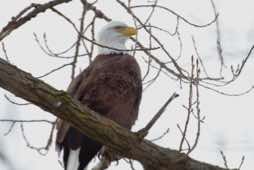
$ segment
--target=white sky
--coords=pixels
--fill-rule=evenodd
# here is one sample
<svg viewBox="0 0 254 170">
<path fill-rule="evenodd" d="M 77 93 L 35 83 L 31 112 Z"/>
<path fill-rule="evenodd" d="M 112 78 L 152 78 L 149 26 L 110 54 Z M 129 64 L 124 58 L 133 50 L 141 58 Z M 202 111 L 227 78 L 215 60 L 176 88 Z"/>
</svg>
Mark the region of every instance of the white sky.
<svg viewBox="0 0 254 170">
<path fill-rule="evenodd" d="M 252 106 L 253 92 L 241 97 L 228 97 L 219 95 L 201 88 L 201 112 L 206 118 L 201 130 L 201 137 L 198 146 L 191 156 L 199 160 L 223 166 L 223 162 L 218 150 L 223 150 L 227 156 L 229 166 L 233 168 L 238 166 L 243 155 L 247 158 L 241 170 L 252 170 L 254 166 L 254 136 L 252 131 L 254 127 Z M 37 33 L 41 38 L 43 33 L 47 33 L 49 43 L 57 52 L 65 49 L 76 37 L 71 27 L 64 22 L 51 12 L 47 12 L 23 26 L 5 40 L 7 50 L 11 61 L 19 67 L 31 73 L 35 76 L 41 75 L 51 69 L 66 63 L 67 61 L 47 57 L 38 47 L 33 38 L 33 32 Z M 177 150 L 179 143 L 180 135 L 175 124 L 184 122 L 186 113 L 182 110 L 182 105 L 187 103 L 186 94 L 187 90 L 179 89 L 179 84 L 162 75 L 158 82 L 151 87 L 144 94 L 139 118 L 133 130 L 139 129 L 147 123 L 169 95 L 176 91 L 181 95 L 169 108 L 153 128 L 147 138 L 151 139 L 159 136 L 169 127 L 171 132 L 161 140 L 155 142 L 163 146 Z M 241 1 L 215 0 L 220 16 L 223 48 L 227 66 L 239 64 L 242 57 L 246 55 L 249 49 L 254 42 L 254 22 L 253 1 L 249 0 Z M 49 154 L 45 157 L 26 147 L 19 130 L 18 125 L 8 137 L 1 136 L 7 129 L 6 125 L 0 125 L 0 135 L 4 142 L 4 148 L 15 163 L 18 170 L 42 170 L 47 169 L 62 170 L 57 161 L 57 156 L 52 146 Z M 184 48 L 183 55 L 188 63 L 193 51 L 190 36 L 195 35 L 196 41 L 209 72 L 218 75 L 219 64 L 216 53 L 215 27 L 196 29 L 182 24 L 181 33 L 184 37 Z M 186 1 L 182 0 L 173 1 L 161 0 L 159 2 L 176 11 L 194 23 L 206 23 L 213 18 L 212 8 L 209 0 Z M 31 119 L 38 119 L 43 118 L 54 119 L 50 115 L 33 106 L 18 107 L 7 103 L 2 95 L 8 93 L 0 88 L 0 117 L 10 118 L 8 117 Z M 0 29 L 17 13 L 32 2 L 47 2 L 45 1 L 19 0 L 11 0 L 0 3 Z M 249 76 L 254 70 L 252 66 L 254 63 L 252 58 L 247 65 L 241 78 L 227 89 L 227 92 L 236 93 L 243 91 L 254 84 L 254 77 Z M 45 143 L 49 127 L 41 124 L 25 125 L 27 135 L 32 144 L 39 146 Z M 99 1 L 98 7 L 104 10 L 111 17 L 116 20 L 121 20 L 131 24 L 130 17 L 121 11 L 119 6 L 113 5 L 114 0 L 108 1 Z M 66 68 L 43 79 L 50 84 L 59 89 L 66 89 L 70 80 L 70 68 Z M 157 12 L 152 22 L 166 29 L 173 30 L 174 18 L 166 13 Z M 77 3 L 70 3 L 60 7 L 70 17 L 78 21 L 80 9 Z M 174 55 L 178 54 L 176 41 L 162 38 L 167 46 Z M 78 64 L 81 69 L 88 65 L 82 58 Z M 122 163 L 113 169 L 126 169 L 130 168 Z M 195 136 L 195 123 L 188 136 Z M 147 11 L 137 11 L 138 15 L 147 16 Z M 99 21 L 98 27 L 104 23 Z"/>
</svg>

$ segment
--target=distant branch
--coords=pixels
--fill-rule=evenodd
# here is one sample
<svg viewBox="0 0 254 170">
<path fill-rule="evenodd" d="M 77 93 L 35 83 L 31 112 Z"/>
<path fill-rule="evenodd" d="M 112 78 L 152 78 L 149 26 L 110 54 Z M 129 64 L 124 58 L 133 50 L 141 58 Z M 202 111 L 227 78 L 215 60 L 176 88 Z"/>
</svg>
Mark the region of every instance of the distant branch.
<svg viewBox="0 0 254 170">
<path fill-rule="evenodd" d="M 192 26 L 197 27 L 201 27 L 199 28 L 206 27 L 207 27 L 214 23 L 217 19 L 218 15 L 217 13 L 214 18 L 209 22 L 205 24 L 196 24 L 191 22 L 184 17 L 172 10 L 164 6 L 156 4 L 151 4 L 153 5 L 141 5 L 133 6 L 129 7 L 132 9 L 137 8 L 145 8 L 149 7 L 154 8 L 159 8 L 165 10 L 170 13 L 174 15 L 178 18 L 182 20 L 186 23 Z"/>
<path fill-rule="evenodd" d="M 0 32 L 0 41 L 1 41 L 7 36 L 14 31 L 14 30 L 23 25 L 27 22 L 33 18 L 34 18 L 40 13 L 42 13 L 51 8 L 60 4 L 69 2 L 72 0 L 53 0 L 43 4 L 32 4 L 24 9 L 18 14 L 14 17 L 13 16 L 11 20 L 5 27 L 4 26 Z"/>
</svg>

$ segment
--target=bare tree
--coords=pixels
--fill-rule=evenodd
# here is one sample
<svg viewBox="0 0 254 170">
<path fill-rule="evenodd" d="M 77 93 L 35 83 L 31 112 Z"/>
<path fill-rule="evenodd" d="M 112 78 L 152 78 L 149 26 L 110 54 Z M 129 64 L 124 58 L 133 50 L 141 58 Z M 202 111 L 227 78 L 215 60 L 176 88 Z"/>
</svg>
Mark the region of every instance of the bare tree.
<svg viewBox="0 0 254 170">
<path fill-rule="evenodd" d="M 251 54 L 254 47 L 251 47 L 248 53 L 237 67 L 225 67 L 222 46 L 218 11 L 213 1 L 211 0 L 211 6 L 214 10 L 214 16 L 212 20 L 202 24 L 195 23 L 178 13 L 165 6 L 161 5 L 157 0 L 141 4 L 138 4 L 132 0 L 125 1 L 119 0 L 114 1 L 116 5 L 120 6 L 119 10 L 127 14 L 131 18 L 139 31 L 145 35 L 145 39 L 133 38 L 133 49 L 129 50 L 136 56 L 144 56 L 140 60 L 144 66 L 143 84 L 145 91 L 162 76 L 166 76 L 180 86 L 188 90 L 188 102 L 183 106 L 186 112 L 186 119 L 183 125 L 177 124 L 181 137 L 178 150 L 164 148 L 153 143 L 153 141 L 163 138 L 168 132 L 168 130 L 156 139 L 150 141 L 145 139 L 149 131 L 164 112 L 170 103 L 180 95 L 176 93 L 171 94 L 151 120 L 145 127 L 136 132 L 129 132 L 112 121 L 100 116 L 96 113 L 85 106 L 82 106 L 71 98 L 65 91 L 57 90 L 40 79 L 49 75 L 66 67 L 71 67 L 71 80 L 76 75 L 77 67 L 81 57 L 86 57 L 88 62 L 92 61 L 94 56 L 95 46 L 103 46 L 95 41 L 95 35 L 98 20 L 110 21 L 111 19 L 104 10 L 97 7 L 97 1 L 90 3 L 85 0 L 80 0 L 79 4 L 82 8 L 78 24 L 57 7 L 67 3 L 75 3 L 70 0 L 54 0 L 41 4 L 32 4 L 22 10 L 7 23 L 0 31 L 0 40 L 2 43 L 2 49 L 5 59 L 0 58 L 0 86 L 10 92 L 24 99 L 29 103 L 20 103 L 16 102 L 8 96 L 5 96 L 8 101 L 16 105 L 25 105 L 34 104 L 38 106 L 42 109 L 60 118 L 69 122 L 83 133 L 107 146 L 107 154 L 103 155 L 101 162 L 95 167 L 98 169 L 104 169 L 108 167 L 111 161 L 127 158 L 131 168 L 135 169 L 132 164 L 132 160 L 139 161 L 146 170 L 164 170 L 169 169 L 180 170 L 184 169 L 189 170 L 199 169 L 212 170 L 229 169 L 225 155 L 221 152 L 226 168 L 222 168 L 192 159 L 188 155 L 195 149 L 198 144 L 201 131 L 201 124 L 204 123 L 204 115 L 201 114 L 200 105 L 200 88 L 212 91 L 221 95 L 236 96 L 247 94 L 253 89 L 253 86 L 243 92 L 232 94 L 220 90 L 220 87 L 226 87 L 236 81 L 241 74 Z M 48 11 L 52 12 L 72 27 L 76 37 L 75 41 L 66 49 L 60 52 L 55 52 L 50 46 L 48 42 L 48 37 L 46 33 L 41 37 L 34 33 L 34 39 L 42 51 L 48 56 L 63 59 L 72 60 L 39 76 L 35 77 L 28 73 L 16 67 L 14 61 L 10 61 L 4 42 L 7 37 L 39 15 Z M 188 65 L 183 64 L 183 55 L 182 26 L 183 24 L 198 29 L 212 27 L 216 29 L 216 38 L 218 56 L 221 65 L 219 76 L 210 76 L 205 66 L 196 41 L 194 35 L 192 38 L 193 54 L 188 58 L 184 55 L 185 61 L 188 60 Z M 53 138 L 53 134 L 55 127 L 55 122 L 48 120 L 26 120 L 2 119 L 1 122 L 11 122 L 10 133 L 14 125 L 19 124 L 24 139 L 28 147 L 36 150 L 41 154 L 45 155 L 50 148 Z M 25 123 L 35 123 L 47 123 L 52 127 L 47 140 L 46 146 L 38 147 L 31 145 L 26 137 L 23 125 Z M 175 24 L 172 32 L 158 25 L 153 24 L 152 19 L 156 11 L 164 11 L 175 18 Z M 170 39 L 175 39 L 179 50 L 178 55 L 173 55 L 172 50 L 167 47 L 163 42 L 164 34 Z M 194 140 L 188 139 L 190 121 L 194 121 L 197 126 Z M 146 18 L 139 16 L 136 11 L 145 9 L 150 11 Z M 231 75 L 223 75 L 223 69 L 230 69 Z M 242 161 L 238 169 L 240 169 L 244 159 Z M 162 32 L 163 36 L 157 36 Z M 160 56 L 157 55 L 159 50 Z M 88 14 L 90 11 L 92 15 Z"/>
</svg>

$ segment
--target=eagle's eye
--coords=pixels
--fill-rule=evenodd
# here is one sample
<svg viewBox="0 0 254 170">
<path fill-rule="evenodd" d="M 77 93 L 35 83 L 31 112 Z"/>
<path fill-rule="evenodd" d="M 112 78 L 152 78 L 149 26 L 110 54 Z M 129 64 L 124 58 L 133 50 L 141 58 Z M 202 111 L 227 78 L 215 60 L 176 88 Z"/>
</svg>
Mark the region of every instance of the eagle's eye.
<svg viewBox="0 0 254 170">
<path fill-rule="evenodd" d="M 113 27 L 113 29 L 118 30 L 125 28 L 125 26 L 117 26 Z"/>
</svg>

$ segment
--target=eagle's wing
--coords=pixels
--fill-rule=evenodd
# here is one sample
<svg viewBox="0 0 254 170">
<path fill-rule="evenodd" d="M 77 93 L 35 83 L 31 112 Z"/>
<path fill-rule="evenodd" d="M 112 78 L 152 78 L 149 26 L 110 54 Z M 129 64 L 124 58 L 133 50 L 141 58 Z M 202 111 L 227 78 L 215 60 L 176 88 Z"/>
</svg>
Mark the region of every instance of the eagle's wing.
<svg viewBox="0 0 254 170">
<path fill-rule="evenodd" d="M 88 75 L 89 71 L 89 67 L 82 72 L 74 79 L 72 81 L 69 86 L 67 90 L 67 94 L 68 93 L 75 99 L 77 99 L 81 96 L 78 96 L 77 90 L 81 88 L 80 87 L 83 80 L 84 81 Z M 57 130 L 56 145 L 62 143 L 70 127 L 70 124 L 67 122 L 59 118 L 57 118 L 56 126 Z"/>
</svg>

